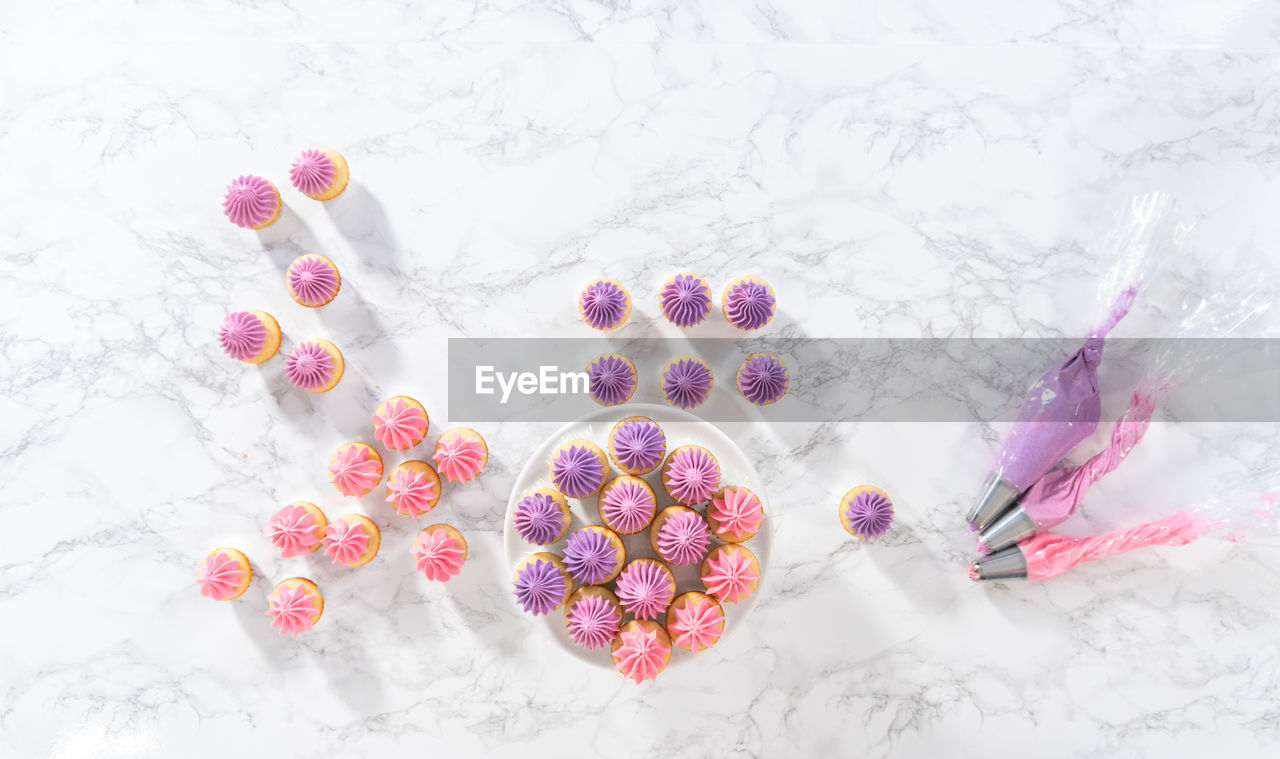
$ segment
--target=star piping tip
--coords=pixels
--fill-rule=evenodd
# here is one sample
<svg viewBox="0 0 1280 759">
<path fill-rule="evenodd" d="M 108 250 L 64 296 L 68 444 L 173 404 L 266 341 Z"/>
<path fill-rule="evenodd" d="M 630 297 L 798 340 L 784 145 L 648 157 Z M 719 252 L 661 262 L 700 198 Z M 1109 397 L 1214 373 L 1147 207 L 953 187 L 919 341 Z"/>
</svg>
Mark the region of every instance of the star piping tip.
<svg viewBox="0 0 1280 759">
<path fill-rule="evenodd" d="M 967 568 L 967 572 L 969 579 L 976 582 L 980 580 L 980 577 L 977 562 L 971 562 Z"/>
<path fill-rule="evenodd" d="M 983 538 L 979 537 L 976 542 L 976 546 L 977 550 L 980 554 L 986 555 L 990 553 L 987 542 Z"/>
</svg>

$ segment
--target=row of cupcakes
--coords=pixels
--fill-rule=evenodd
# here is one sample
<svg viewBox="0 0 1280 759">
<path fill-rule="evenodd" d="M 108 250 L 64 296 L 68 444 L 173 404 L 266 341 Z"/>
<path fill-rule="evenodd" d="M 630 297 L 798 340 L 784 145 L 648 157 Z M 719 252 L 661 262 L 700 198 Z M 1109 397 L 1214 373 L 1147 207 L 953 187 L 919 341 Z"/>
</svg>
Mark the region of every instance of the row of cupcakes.
<svg viewBox="0 0 1280 759">
<path fill-rule="evenodd" d="M 255 175 L 243 175 L 232 180 L 226 188 L 223 203 L 223 211 L 228 220 L 242 228 L 258 230 L 268 227 L 278 219 L 283 207 L 282 197 L 276 185 L 266 178 Z M 331 148 L 305 149 L 293 163 L 289 171 L 291 183 L 300 192 L 313 200 L 326 201 L 337 197 L 346 189 L 350 177 L 349 166 L 341 154 Z"/>
<path fill-rule="evenodd" d="M 696 355 L 684 354 L 671 358 L 659 373 L 659 386 L 665 400 L 672 405 L 686 410 L 699 406 L 709 398 L 714 384 L 714 374 L 708 362 Z M 735 385 L 740 395 L 750 403 L 762 406 L 774 404 L 785 395 L 789 386 L 789 375 L 786 365 L 774 354 L 757 352 L 746 356 L 735 373 Z M 630 401 L 638 387 L 639 375 L 634 362 L 621 354 L 609 353 L 596 357 L 587 366 L 588 387 L 593 400 L 604 406 L 614 406 Z"/>
<path fill-rule="evenodd" d="M 776 312 L 776 296 L 772 287 L 764 280 L 755 276 L 743 276 L 734 279 L 725 286 L 721 299 L 721 313 L 730 324 L 744 331 L 760 330 L 770 322 Z M 664 318 L 677 327 L 692 327 L 704 321 L 712 310 L 712 289 L 707 280 L 693 273 L 683 272 L 674 275 L 665 281 L 658 291 L 658 307 Z M 621 327 L 630 318 L 633 302 L 628 289 L 613 278 L 600 278 L 588 283 L 579 294 L 578 311 L 588 326 L 601 331 L 609 331 Z"/>
</svg>

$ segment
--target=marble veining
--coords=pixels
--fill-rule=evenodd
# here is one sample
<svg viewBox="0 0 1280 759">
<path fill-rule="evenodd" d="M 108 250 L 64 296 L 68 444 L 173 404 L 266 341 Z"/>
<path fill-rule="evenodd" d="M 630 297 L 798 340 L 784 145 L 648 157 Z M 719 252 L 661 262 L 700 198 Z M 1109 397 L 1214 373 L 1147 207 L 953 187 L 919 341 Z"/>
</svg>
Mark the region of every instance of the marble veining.
<svg viewBox="0 0 1280 759">
<path fill-rule="evenodd" d="M 656 289 L 671 272 L 692 268 L 719 289 L 736 274 L 762 274 L 779 294 L 770 337 L 1079 335 L 1102 262 L 1092 245 L 1126 196 L 1153 188 L 1173 191 L 1196 229 L 1171 277 L 1211 283 L 1272 256 L 1280 197 L 1280 10 L 1259 0 L 1174 5 L 1157 2 L 755 2 L 215 3 L 58 0 L 7 10 L 0 22 L 0 442 L 5 530 L 0 531 L 0 755 L 21 757 L 210 756 L 448 752 L 460 756 L 968 756 L 1051 747 L 1073 756 L 1265 755 L 1280 739 L 1277 705 L 1280 565 L 1263 549 L 1210 542 L 1133 554 L 1044 583 L 972 585 L 963 574 L 973 540 L 963 521 L 1007 424 L 726 424 L 763 475 L 776 519 L 772 568 L 750 623 L 736 636 L 645 687 L 561 655 L 517 610 L 501 548 L 503 506 L 522 461 L 554 425 L 484 425 L 492 456 L 478 481 L 446 486 L 439 508 L 416 520 L 393 513 L 379 488 L 362 499 L 341 498 L 325 479 L 325 461 L 340 442 L 372 439 L 371 411 L 397 392 L 422 400 L 433 420 L 426 443 L 385 463 L 428 454 L 446 419 L 445 347 L 448 336 L 588 336 L 573 303 L 585 281 L 611 275 L 632 290 L 636 313 L 619 337 L 680 336 L 657 319 Z M 1276 425 L 1156 425 L 1123 467 L 1096 486 L 1070 530 L 1082 534 L 1120 519 L 1106 503 L 1155 509 L 1220 473 L 1246 470 L 1276 455 Z M 329 513 L 366 512 L 383 528 L 381 554 L 355 571 L 317 556 L 277 559 L 262 531 L 272 510 L 303 498 Z M 257 367 L 222 357 L 214 333 L 228 310 L 267 309 L 285 329 L 281 356 Z M 294 641 L 272 631 L 264 614 L 271 585 L 295 573 L 315 579 L 327 598 L 321 623 Z M 219 208 L 226 181 L 258 172 L 280 185 L 287 206 L 277 224 L 256 234 L 228 224 Z M 283 377 L 283 355 L 311 336 L 335 341 L 348 361 L 341 385 L 320 397 L 294 391 Z M 464 571 L 445 585 L 415 575 L 408 550 L 418 529 L 439 520 L 459 527 L 471 548 Z M 839 527 L 836 499 L 858 483 L 876 484 L 895 498 L 897 523 L 881 541 L 856 543 Z M 292 190 L 286 171 L 300 149 L 336 147 L 352 166 L 349 190 L 323 205 Z M 219 544 L 248 554 L 256 576 L 242 600 L 215 604 L 197 593 L 198 559 Z M 314 250 L 341 267 L 342 294 L 317 311 L 294 304 L 283 287 L 288 261 Z M 1161 315 L 1153 301 L 1118 332 L 1139 335 Z M 729 336 L 718 312 L 689 336 Z M 1085 456 L 1104 445 L 1105 427 L 1080 449 Z"/>
</svg>

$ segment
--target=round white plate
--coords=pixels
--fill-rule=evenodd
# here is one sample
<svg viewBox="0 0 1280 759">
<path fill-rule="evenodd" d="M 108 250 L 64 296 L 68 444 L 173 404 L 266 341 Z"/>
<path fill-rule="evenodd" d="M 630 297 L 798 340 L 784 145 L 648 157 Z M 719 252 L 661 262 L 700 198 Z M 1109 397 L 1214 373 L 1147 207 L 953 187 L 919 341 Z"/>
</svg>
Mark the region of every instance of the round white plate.
<svg viewBox="0 0 1280 759">
<path fill-rule="evenodd" d="M 545 440 L 526 462 L 517 479 L 509 500 L 504 525 L 504 545 L 511 573 L 522 558 L 534 552 L 546 551 L 562 555 L 567 536 L 585 525 L 600 524 L 596 495 L 585 499 L 568 499 L 572 517 L 570 530 L 565 539 L 551 545 L 539 546 L 524 541 L 514 529 L 513 514 L 517 502 L 530 490 L 552 486 L 549 469 L 552 454 L 560 445 L 572 438 L 583 438 L 594 442 L 607 452 L 609 433 L 618 421 L 629 416 L 644 416 L 652 419 L 662 427 L 666 436 L 668 453 L 678 446 L 692 444 L 705 447 L 716 456 L 722 471 L 722 486 L 744 485 L 758 495 L 764 505 L 765 519 L 758 533 L 744 544 L 757 558 L 761 567 L 761 585 L 750 597 L 739 603 L 723 603 L 726 625 L 720 641 L 712 649 L 694 654 L 674 647 L 670 666 L 675 666 L 690 659 L 711 654 L 749 617 L 759 597 L 769 565 L 771 549 L 772 513 L 759 475 L 739 447 L 714 425 L 680 409 L 649 404 L 626 404 L 595 411 L 567 424 Z M 572 642 L 565 628 L 563 606 L 543 616 L 526 615 L 530 622 L 542 629 L 570 654 L 580 659 L 600 666 L 612 668 L 612 660 L 607 647 L 590 651 Z M 691 590 L 704 591 L 697 566 L 673 566 L 677 595 Z M 634 558 L 654 557 L 647 529 L 634 535 L 620 535 L 626 547 L 628 562 Z M 658 499 L 658 511 L 674 503 L 661 484 L 660 468 L 642 477 L 653 487 Z M 612 468 L 609 479 L 622 473 Z M 713 536 L 712 547 L 720 543 Z"/>
</svg>

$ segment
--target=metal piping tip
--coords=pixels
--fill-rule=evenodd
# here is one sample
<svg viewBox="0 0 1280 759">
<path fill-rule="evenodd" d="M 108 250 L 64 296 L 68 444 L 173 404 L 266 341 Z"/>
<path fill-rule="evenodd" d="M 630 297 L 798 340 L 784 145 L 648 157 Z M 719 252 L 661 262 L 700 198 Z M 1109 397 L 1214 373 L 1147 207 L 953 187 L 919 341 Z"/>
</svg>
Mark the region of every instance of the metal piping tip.
<svg viewBox="0 0 1280 759">
<path fill-rule="evenodd" d="M 1022 491 L 1017 487 L 993 473 L 987 482 L 982 494 L 966 518 L 972 529 L 979 531 L 984 530 L 1007 510 L 1017 499 Z"/>
<path fill-rule="evenodd" d="M 981 559 L 971 564 L 968 570 L 970 578 L 976 581 L 985 581 L 1005 579 L 1026 579 L 1028 571 L 1026 559 L 1017 546 L 1013 546 Z"/>
<path fill-rule="evenodd" d="M 995 552 L 1016 544 L 1038 532 L 1037 526 L 1022 506 L 1015 506 L 980 534 L 978 541 L 978 552 L 985 554 Z"/>
</svg>

